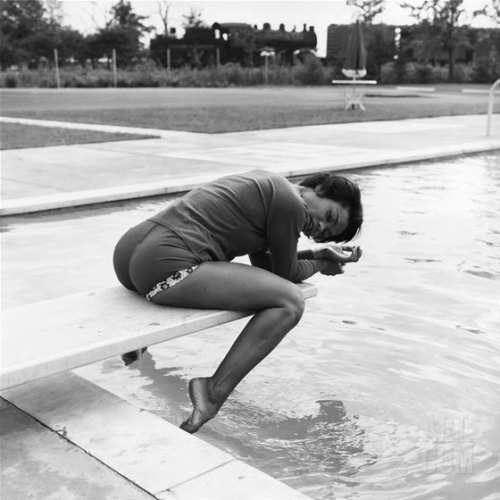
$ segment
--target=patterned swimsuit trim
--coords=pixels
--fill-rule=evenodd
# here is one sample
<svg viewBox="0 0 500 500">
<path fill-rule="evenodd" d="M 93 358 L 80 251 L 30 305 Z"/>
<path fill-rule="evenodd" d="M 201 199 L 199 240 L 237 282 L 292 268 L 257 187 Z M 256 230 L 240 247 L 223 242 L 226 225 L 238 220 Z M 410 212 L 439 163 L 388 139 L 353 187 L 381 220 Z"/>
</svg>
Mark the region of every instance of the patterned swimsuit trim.
<svg viewBox="0 0 500 500">
<path fill-rule="evenodd" d="M 147 300 L 151 301 L 152 297 L 158 293 L 164 290 L 168 289 L 177 284 L 192 273 L 198 266 L 196 265 L 183 270 L 178 271 L 168 278 L 167 279 L 156 284 L 150 292 L 145 296 Z"/>
</svg>

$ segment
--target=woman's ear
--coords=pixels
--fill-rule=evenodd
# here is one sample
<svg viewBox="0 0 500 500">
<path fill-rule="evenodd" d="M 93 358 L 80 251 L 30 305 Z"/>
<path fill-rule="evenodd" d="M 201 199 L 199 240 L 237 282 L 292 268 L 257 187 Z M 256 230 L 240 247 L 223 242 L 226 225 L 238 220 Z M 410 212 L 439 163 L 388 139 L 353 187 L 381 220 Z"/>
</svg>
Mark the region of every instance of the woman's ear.
<svg viewBox="0 0 500 500">
<path fill-rule="evenodd" d="M 317 196 L 322 198 L 324 195 L 324 193 L 320 185 L 317 185 L 314 189 L 315 192 Z"/>
</svg>

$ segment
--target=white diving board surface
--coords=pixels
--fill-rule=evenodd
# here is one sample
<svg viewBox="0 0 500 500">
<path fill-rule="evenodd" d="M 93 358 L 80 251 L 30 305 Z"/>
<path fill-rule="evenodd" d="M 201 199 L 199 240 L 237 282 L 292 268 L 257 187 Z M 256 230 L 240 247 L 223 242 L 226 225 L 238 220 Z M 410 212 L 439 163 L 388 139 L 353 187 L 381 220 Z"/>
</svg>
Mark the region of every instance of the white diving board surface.
<svg viewBox="0 0 500 500">
<path fill-rule="evenodd" d="M 375 80 L 357 80 L 351 79 L 353 80 L 333 80 L 330 82 L 334 85 L 377 85 L 378 82 Z"/>
<path fill-rule="evenodd" d="M 251 315 L 251 312 L 242 312 L 165 307 L 146 301 L 142 296 L 118 286 L 68 296 L 4 310 L 2 316 L 0 390 L 15 386 L 47 376 L 66 371 L 182 336 L 197 332 Z M 317 295 L 317 286 L 307 283 L 297 284 L 306 299 Z"/>
</svg>

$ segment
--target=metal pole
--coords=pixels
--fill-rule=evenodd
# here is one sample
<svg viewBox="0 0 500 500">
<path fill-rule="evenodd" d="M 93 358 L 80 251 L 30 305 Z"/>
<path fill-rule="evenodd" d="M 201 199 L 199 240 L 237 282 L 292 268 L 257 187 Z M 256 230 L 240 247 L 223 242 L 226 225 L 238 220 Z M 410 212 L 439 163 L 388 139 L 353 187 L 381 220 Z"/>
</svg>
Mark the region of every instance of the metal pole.
<svg viewBox="0 0 500 500">
<path fill-rule="evenodd" d="M 220 50 L 217 46 L 216 51 L 216 64 L 217 68 L 219 67 L 220 63 Z"/>
<path fill-rule="evenodd" d="M 113 47 L 112 52 L 112 58 L 113 74 L 113 78 L 114 86 L 116 89 L 117 85 L 117 68 L 116 55 L 116 51 Z"/>
<path fill-rule="evenodd" d="M 499 79 L 494 82 L 490 89 L 489 96 L 488 110 L 487 123 L 487 134 L 486 132 L 487 137 L 489 137 L 491 132 L 491 117 L 493 113 L 494 95 L 496 87 L 500 85 L 500 79 Z"/>
<path fill-rule="evenodd" d="M 265 84 L 268 85 L 268 72 L 269 71 L 268 64 L 268 59 L 269 57 L 266 53 L 265 58 Z"/>
<path fill-rule="evenodd" d="M 60 89 L 60 77 L 58 59 L 58 53 L 57 49 L 54 49 L 54 56 L 55 66 L 56 78 L 57 88 Z"/>
<path fill-rule="evenodd" d="M 171 64 L 171 55 L 170 48 L 167 48 L 167 69 L 170 74 Z"/>
</svg>

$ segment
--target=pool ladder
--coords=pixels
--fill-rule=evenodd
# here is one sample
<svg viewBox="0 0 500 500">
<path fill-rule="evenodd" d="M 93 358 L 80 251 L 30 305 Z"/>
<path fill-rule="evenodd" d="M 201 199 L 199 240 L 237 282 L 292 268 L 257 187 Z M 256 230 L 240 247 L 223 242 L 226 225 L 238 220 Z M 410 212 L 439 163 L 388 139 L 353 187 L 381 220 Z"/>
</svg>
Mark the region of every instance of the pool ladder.
<svg viewBox="0 0 500 500">
<path fill-rule="evenodd" d="M 493 113 L 494 96 L 496 87 L 500 85 L 500 79 L 499 79 L 494 82 L 490 89 L 489 96 L 488 112 L 487 125 L 487 130 L 486 134 L 488 138 L 490 136 L 491 128 L 491 117 Z"/>
</svg>

